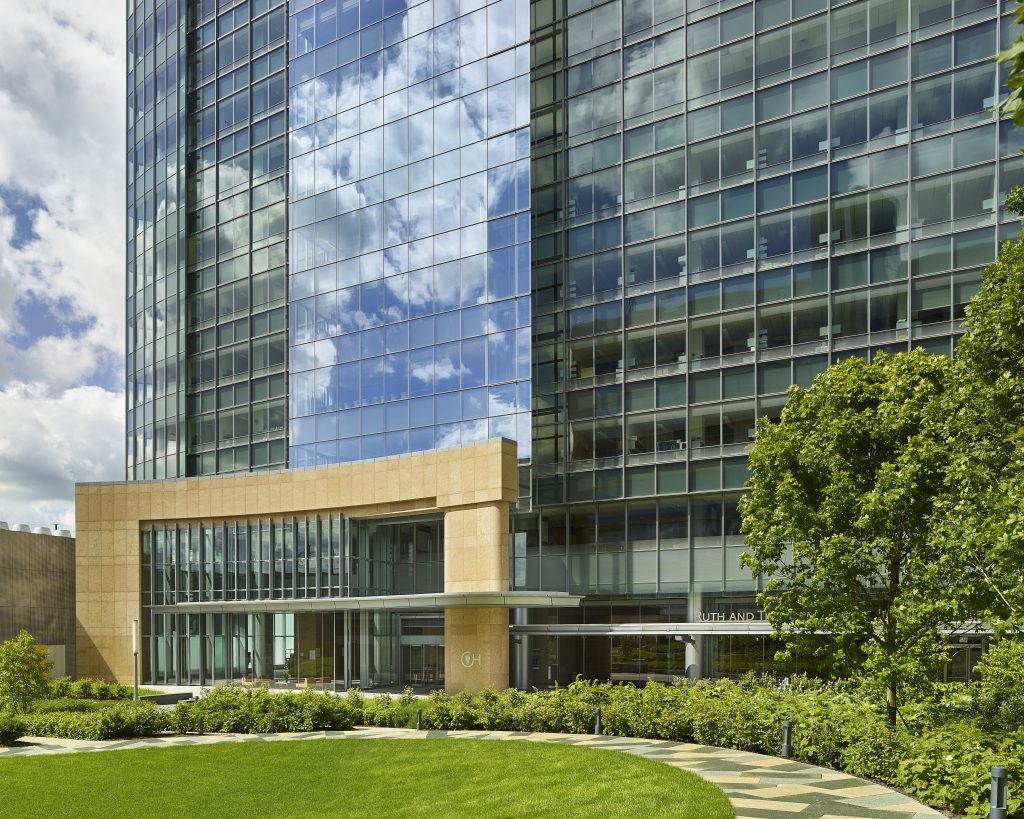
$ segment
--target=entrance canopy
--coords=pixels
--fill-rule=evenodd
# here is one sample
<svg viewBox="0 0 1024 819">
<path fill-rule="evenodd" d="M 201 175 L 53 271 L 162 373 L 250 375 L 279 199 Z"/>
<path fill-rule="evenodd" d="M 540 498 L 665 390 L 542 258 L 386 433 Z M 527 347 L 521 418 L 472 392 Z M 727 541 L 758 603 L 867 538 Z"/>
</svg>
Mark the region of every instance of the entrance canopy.
<svg viewBox="0 0 1024 819">
<path fill-rule="evenodd" d="M 326 598 L 214 601 L 152 606 L 153 613 L 217 613 L 259 611 L 264 612 L 406 610 L 424 611 L 476 607 L 543 608 L 558 607 L 578 607 L 583 596 L 554 592 L 508 591 L 504 592 L 451 592 L 445 593 Z"/>
</svg>

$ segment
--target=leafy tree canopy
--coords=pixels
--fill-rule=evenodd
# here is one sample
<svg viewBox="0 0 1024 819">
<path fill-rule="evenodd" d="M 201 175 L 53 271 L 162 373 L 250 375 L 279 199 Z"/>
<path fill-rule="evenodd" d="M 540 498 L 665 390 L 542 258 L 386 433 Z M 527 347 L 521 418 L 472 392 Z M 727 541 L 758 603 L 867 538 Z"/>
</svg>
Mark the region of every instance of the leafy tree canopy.
<svg viewBox="0 0 1024 819">
<path fill-rule="evenodd" d="M 739 504 L 749 549 L 742 559 L 745 566 L 768 579 L 761 600 L 769 620 L 791 648 L 814 652 L 839 674 L 863 670 L 884 683 L 892 720 L 901 689 L 926 683 L 945 659 L 945 641 L 940 632 L 960 622 L 964 599 L 949 584 L 959 571 L 955 552 L 944 548 L 931 534 L 935 500 L 942 487 L 951 454 L 939 423 L 934 422 L 937 403 L 947 392 L 954 363 L 949 358 L 916 351 L 890 357 L 880 353 L 871 364 L 854 357 L 820 373 L 809 390 L 792 387 L 779 423 L 761 420 L 750 460 L 752 491 Z"/>
<path fill-rule="evenodd" d="M 1024 627 L 1024 240 L 1005 242 L 997 260 L 984 271 L 981 289 L 967 308 L 966 333 L 958 343 L 952 387 L 943 400 L 942 420 L 946 444 L 952 454 L 945 494 L 939 503 L 943 521 L 936 531 L 936 541 L 964 551 L 966 577 L 982 596 L 977 605 L 998 628 L 1017 631 Z M 1024 212 L 1024 189 L 1018 188 L 1009 195 L 1007 204 L 1014 212 Z"/>
<path fill-rule="evenodd" d="M 17 637 L 0 644 L 0 707 L 16 713 L 27 711 L 33 701 L 47 696 L 49 690 L 48 673 L 52 666 L 44 647 L 37 646 L 31 634 L 22 629 Z"/>
</svg>

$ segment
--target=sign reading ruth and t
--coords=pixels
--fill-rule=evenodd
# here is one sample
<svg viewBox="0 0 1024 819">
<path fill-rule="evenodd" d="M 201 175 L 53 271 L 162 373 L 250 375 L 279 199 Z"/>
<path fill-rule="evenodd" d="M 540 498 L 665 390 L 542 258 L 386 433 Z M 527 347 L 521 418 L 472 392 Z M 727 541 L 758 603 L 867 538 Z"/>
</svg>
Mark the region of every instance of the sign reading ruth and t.
<svg viewBox="0 0 1024 819">
<path fill-rule="evenodd" d="M 725 612 L 703 612 L 699 614 L 699 622 L 735 622 L 764 621 L 767 619 L 763 609 L 756 609 L 754 610 L 749 610 Z"/>
</svg>

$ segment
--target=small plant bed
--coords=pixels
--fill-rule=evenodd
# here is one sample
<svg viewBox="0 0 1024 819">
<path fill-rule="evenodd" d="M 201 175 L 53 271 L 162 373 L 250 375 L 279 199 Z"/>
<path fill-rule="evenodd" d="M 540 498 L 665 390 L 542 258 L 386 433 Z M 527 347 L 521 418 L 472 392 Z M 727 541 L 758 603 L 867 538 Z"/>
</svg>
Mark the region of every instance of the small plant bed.
<svg viewBox="0 0 1024 819">
<path fill-rule="evenodd" d="M 734 815 L 724 792 L 693 774 L 657 762 L 620 753 L 560 745 L 485 741 L 343 740 L 232 744 L 80 754 L 0 760 L 0 778 L 4 783 L 5 812 L 11 815 L 73 815 L 77 817 L 164 816 L 356 816 L 420 817 L 425 816 L 549 817 L 580 816 L 625 817 L 693 817 L 697 819 L 726 819 Z"/>
</svg>

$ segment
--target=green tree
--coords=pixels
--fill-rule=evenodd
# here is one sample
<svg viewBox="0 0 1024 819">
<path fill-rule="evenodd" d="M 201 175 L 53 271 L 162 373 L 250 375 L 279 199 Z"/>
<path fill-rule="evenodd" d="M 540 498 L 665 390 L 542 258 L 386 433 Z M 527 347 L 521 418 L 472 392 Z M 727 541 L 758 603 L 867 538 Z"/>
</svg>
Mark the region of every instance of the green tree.
<svg viewBox="0 0 1024 819">
<path fill-rule="evenodd" d="M 779 423 L 760 420 L 750 461 L 752 491 L 739 502 L 748 549 L 741 562 L 766 581 L 759 600 L 778 635 L 792 649 L 814 653 L 833 674 L 866 673 L 884 685 L 889 719 L 894 722 L 904 689 L 932 681 L 946 657 L 944 630 L 957 627 L 964 602 L 951 583 L 959 571 L 955 553 L 938 545 L 931 532 L 934 499 L 941 489 L 950 454 L 934 418 L 938 400 L 946 393 L 953 364 L 949 357 L 928 355 L 918 350 L 890 357 L 880 353 L 871 364 L 854 357 L 822 372 L 807 390 L 792 386 Z"/>
<path fill-rule="evenodd" d="M 976 594 L 976 608 L 999 630 L 1018 631 L 1024 628 L 1024 240 L 1004 242 L 998 259 L 984 271 L 981 289 L 969 304 L 965 321 L 966 333 L 958 343 L 952 388 L 944 399 L 944 435 L 952 456 L 944 495 L 938 504 L 943 517 L 936 531 L 936 539 L 964 555 L 964 581 Z M 1009 195 L 1007 206 L 1018 214 L 1024 212 L 1024 189 L 1018 188 Z"/>
<path fill-rule="evenodd" d="M 44 648 L 37 646 L 31 634 L 22 629 L 16 637 L 0 644 L 0 707 L 18 713 L 26 712 L 34 700 L 45 697 L 49 692 L 48 673 L 52 667 Z"/>
<path fill-rule="evenodd" d="M 997 107 L 999 113 L 1013 120 L 1014 124 L 1018 127 L 1024 126 L 1024 38 L 1020 34 L 1007 50 L 999 52 L 997 56 L 997 61 L 1009 64 L 1007 79 L 1008 95 Z M 1019 25 L 1024 25 L 1024 6 L 1019 4 L 1015 22 Z"/>
</svg>

